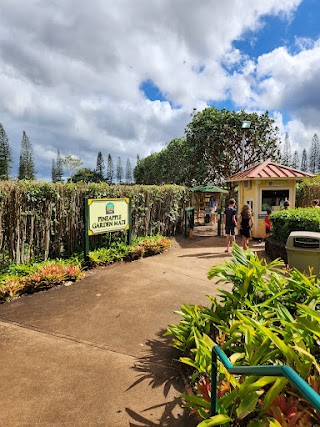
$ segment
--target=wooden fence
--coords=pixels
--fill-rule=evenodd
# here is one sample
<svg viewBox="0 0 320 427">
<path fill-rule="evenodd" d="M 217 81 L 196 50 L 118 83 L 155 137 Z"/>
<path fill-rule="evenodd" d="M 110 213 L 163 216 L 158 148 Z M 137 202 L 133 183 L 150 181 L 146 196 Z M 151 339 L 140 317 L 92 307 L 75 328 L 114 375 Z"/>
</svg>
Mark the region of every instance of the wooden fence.
<svg viewBox="0 0 320 427">
<path fill-rule="evenodd" d="M 189 206 L 191 195 L 185 187 L 171 185 L 165 186 L 134 186 L 98 184 L 53 184 L 37 182 L 0 182 L 0 248 L 2 265 L 10 261 L 17 263 L 24 263 L 32 259 L 45 260 L 50 257 L 68 256 L 83 248 L 84 230 L 84 207 L 83 198 L 86 196 L 90 198 L 107 198 L 128 197 L 132 198 L 132 236 L 144 236 L 158 233 L 169 236 L 182 231 L 185 207 Z M 101 236 L 96 236 L 92 238 L 98 241 Z"/>
<path fill-rule="evenodd" d="M 309 180 L 304 182 L 299 185 L 297 192 L 296 199 L 296 203 L 297 207 L 310 207 L 311 205 L 311 201 L 315 199 L 320 199 L 320 180 L 318 179 L 316 180 Z"/>
</svg>

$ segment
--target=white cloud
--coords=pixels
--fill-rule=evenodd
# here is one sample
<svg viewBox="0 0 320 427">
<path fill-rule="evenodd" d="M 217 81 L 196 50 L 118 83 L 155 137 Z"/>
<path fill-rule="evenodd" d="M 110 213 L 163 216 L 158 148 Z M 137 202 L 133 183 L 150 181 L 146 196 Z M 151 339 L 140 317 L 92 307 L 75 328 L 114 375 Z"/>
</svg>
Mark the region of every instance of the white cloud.
<svg viewBox="0 0 320 427">
<path fill-rule="evenodd" d="M 295 76 L 309 77 L 310 95 L 316 80 L 318 65 L 317 46 L 293 56 L 282 48 L 260 57 L 256 63 L 231 45 L 234 40 L 240 40 L 248 29 L 253 32 L 263 27 L 263 16 L 270 14 L 277 15 L 288 21 L 302 0 L 263 1 L 247 0 L 245 6 L 242 0 L 225 0 L 221 2 L 203 0 L 198 4 L 190 0 L 125 0 L 118 2 L 95 0 L 84 2 L 72 0 L 2 0 L 0 20 L 0 74 L 1 120 L 9 136 L 16 138 L 25 130 L 34 145 L 38 176 L 50 177 L 50 158 L 57 148 L 64 154 L 78 155 L 90 167 L 94 167 L 98 151 L 133 160 L 138 153 L 141 157 L 160 149 L 171 139 L 182 135 L 193 108 L 201 109 L 210 101 L 224 101 L 230 96 L 239 105 L 250 108 L 280 108 L 288 103 L 290 93 L 297 96 L 297 110 L 303 98 L 305 85 L 298 86 Z M 141 82 L 151 80 L 171 102 L 149 101 L 140 90 Z M 20 143 L 15 143 L 14 153 L 17 161 Z M 232 71 L 236 67 L 241 67 L 241 72 Z"/>
</svg>

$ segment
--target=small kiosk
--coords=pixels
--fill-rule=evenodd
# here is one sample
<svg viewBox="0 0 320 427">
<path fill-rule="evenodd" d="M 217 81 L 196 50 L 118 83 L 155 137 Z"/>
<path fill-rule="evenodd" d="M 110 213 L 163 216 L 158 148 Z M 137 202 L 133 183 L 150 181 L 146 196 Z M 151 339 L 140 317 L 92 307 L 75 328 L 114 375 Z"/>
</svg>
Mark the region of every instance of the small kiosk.
<svg viewBox="0 0 320 427">
<path fill-rule="evenodd" d="M 252 238 L 262 238 L 265 234 L 265 228 L 264 219 L 269 208 L 273 213 L 281 209 L 285 201 L 288 201 L 291 208 L 295 208 L 296 188 L 296 182 L 308 178 L 314 177 L 314 175 L 269 161 L 266 161 L 262 163 L 243 171 L 237 173 L 226 179 L 226 182 L 238 182 L 238 213 L 244 204 L 248 204 L 252 209 L 254 217 L 254 225 L 252 231 Z"/>
<path fill-rule="evenodd" d="M 205 220 L 206 209 L 209 204 L 210 200 L 215 200 L 216 208 L 215 212 L 218 213 L 218 210 L 221 209 L 221 194 L 228 194 L 228 191 L 218 187 L 212 184 L 205 185 L 201 185 L 190 188 L 195 193 L 196 199 L 196 208 L 195 212 L 196 216 L 196 221 L 199 222 L 203 217 L 203 223 Z"/>
</svg>

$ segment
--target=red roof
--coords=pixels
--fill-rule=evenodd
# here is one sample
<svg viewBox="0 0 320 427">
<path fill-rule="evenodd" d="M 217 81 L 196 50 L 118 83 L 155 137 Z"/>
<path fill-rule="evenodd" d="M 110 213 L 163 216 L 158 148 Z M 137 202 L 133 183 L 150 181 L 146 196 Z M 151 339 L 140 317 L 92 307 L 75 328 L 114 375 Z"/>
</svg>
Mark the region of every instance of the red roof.
<svg viewBox="0 0 320 427">
<path fill-rule="evenodd" d="M 275 163 L 267 160 L 262 163 L 248 169 L 244 171 L 239 172 L 226 179 L 225 181 L 240 181 L 250 179 L 274 179 L 278 178 L 293 179 L 297 180 L 305 178 L 311 178 L 315 176 L 315 175 L 305 172 L 286 166 Z"/>
</svg>

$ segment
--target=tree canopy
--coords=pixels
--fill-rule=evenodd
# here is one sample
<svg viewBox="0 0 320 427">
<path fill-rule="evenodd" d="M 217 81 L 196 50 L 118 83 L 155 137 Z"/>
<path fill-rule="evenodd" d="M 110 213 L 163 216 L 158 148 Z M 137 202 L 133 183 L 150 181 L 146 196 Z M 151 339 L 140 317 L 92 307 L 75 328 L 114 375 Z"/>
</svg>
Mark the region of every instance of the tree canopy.
<svg viewBox="0 0 320 427">
<path fill-rule="evenodd" d="M 77 169 L 76 173 L 73 174 L 68 180 L 68 182 L 74 182 L 72 183 L 83 182 L 101 182 L 101 175 L 95 170 L 93 170 L 89 168 L 79 168 L 81 169 Z"/>
<path fill-rule="evenodd" d="M 140 160 L 134 171 L 134 175 L 137 183 L 154 184 L 172 183 L 190 185 L 212 182 L 220 183 L 226 178 L 241 170 L 243 161 L 245 169 L 255 165 L 262 161 L 269 159 L 280 162 L 280 157 L 278 129 L 274 124 L 274 120 L 270 118 L 268 112 L 262 114 L 221 110 L 211 107 L 199 112 L 194 111 L 191 121 L 185 129 L 186 139 L 174 139 L 159 153 L 152 154 L 144 159 Z M 242 129 L 242 121 L 251 121 L 250 129 Z"/>
</svg>

